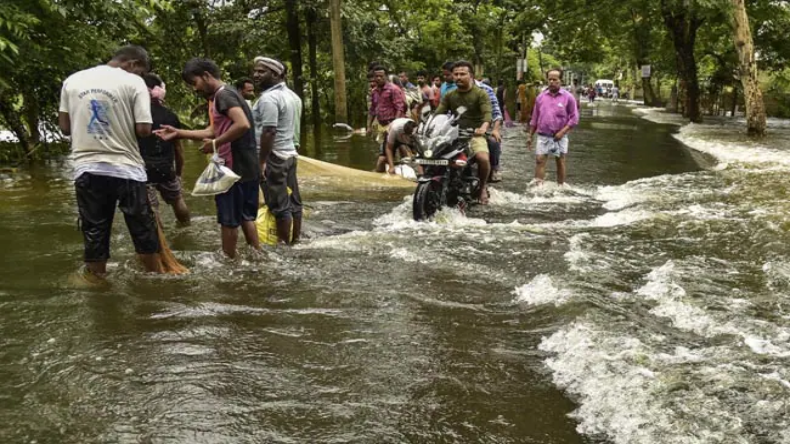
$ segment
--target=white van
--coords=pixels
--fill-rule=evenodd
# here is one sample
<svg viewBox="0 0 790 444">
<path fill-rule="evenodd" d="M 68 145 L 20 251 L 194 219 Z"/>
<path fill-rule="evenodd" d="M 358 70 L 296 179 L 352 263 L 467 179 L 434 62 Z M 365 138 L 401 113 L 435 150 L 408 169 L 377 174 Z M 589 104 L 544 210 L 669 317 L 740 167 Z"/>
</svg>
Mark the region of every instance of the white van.
<svg viewBox="0 0 790 444">
<path fill-rule="evenodd" d="M 614 82 L 611 80 L 603 79 L 599 79 L 598 81 L 597 79 L 594 85 L 597 90 L 600 85 L 604 96 L 608 96 L 611 92 L 611 90 L 614 86 Z"/>
</svg>

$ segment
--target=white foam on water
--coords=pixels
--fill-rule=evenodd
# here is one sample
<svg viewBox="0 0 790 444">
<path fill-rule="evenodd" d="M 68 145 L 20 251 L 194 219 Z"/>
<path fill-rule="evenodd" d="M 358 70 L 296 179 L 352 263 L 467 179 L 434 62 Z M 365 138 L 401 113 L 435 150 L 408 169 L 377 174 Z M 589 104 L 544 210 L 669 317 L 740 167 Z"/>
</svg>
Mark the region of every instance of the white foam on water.
<svg viewBox="0 0 790 444">
<path fill-rule="evenodd" d="M 684 144 L 695 150 L 709 154 L 716 158 L 721 162 L 732 163 L 757 164 L 786 167 L 790 167 L 790 151 L 781 150 L 758 141 L 748 140 L 744 137 L 736 137 L 732 140 L 726 141 L 716 137 L 718 133 L 725 132 L 734 133 L 732 127 L 717 126 L 701 124 L 689 124 L 682 127 L 678 133 L 672 135 Z"/>
<path fill-rule="evenodd" d="M 453 231 L 461 231 L 465 228 L 483 226 L 488 225 L 486 221 L 482 219 L 468 217 L 457 209 L 451 208 L 443 208 L 435 214 L 432 220 L 428 221 L 416 221 L 413 219 L 412 206 L 412 196 L 404 197 L 404 202 L 397 206 L 388 213 L 375 219 L 373 223 L 376 232 L 398 232 L 418 230 L 421 231 L 438 231 L 442 230 Z"/>
<path fill-rule="evenodd" d="M 406 262 L 415 263 L 426 263 L 428 262 L 419 255 L 404 248 L 395 248 L 390 252 L 389 256 L 392 258 L 402 260 Z"/>
<path fill-rule="evenodd" d="M 632 112 L 649 121 L 660 124 L 667 124 L 682 125 L 688 121 L 681 114 L 669 113 L 663 108 L 636 108 L 631 110 Z"/>
<path fill-rule="evenodd" d="M 534 193 L 533 190 L 537 190 L 537 188 L 529 189 L 526 194 L 520 194 L 489 187 L 490 198 L 489 203 L 496 206 L 529 206 L 538 204 L 559 203 L 567 203 L 571 204 L 582 203 L 589 200 L 586 196 L 572 193 L 570 188 L 566 189 L 554 187 L 547 192 L 542 192 Z"/>
<path fill-rule="evenodd" d="M 647 276 L 647 282 L 635 291 L 635 295 L 647 299 L 657 302 L 656 306 L 650 310 L 650 314 L 669 319 L 673 326 L 682 330 L 692 332 L 705 337 L 710 337 L 720 334 L 738 334 L 737 330 L 729 324 L 722 325 L 713 318 L 703 309 L 687 302 L 687 292 L 677 281 L 674 261 L 667 261 L 666 263 L 650 272 Z"/>
<path fill-rule="evenodd" d="M 657 213 L 645 210 L 629 210 L 631 209 L 617 212 L 611 212 L 603 214 L 588 222 L 583 224 L 593 227 L 612 227 L 632 224 L 655 217 Z"/>
<path fill-rule="evenodd" d="M 650 394 L 658 390 L 660 384 L 652 371 L 638 364 L 648 350 L 638 339 L 625 337 L 608 337 L 581 323 L 574 323 L 542 340 L 539 349 L 556 355 L 544 362 L 552 370 L 554 383 L 579 399 L 580 407 L 571 415 L 579 421 L 577 429 L 581 434 L 607 436 L 618 444 L 655 443 L 654 439 L 661 424 L 671 424 L 672 412 L 662 407 Z"/>
<path fill-rule="evenodd" d="M 790 357 L 790 351 L 787 346 L 781 347 L 769 340 L 761 337 L 749 335 L 748 334 L 743 336 L 743 343 L 747 345 L 753 352 L 759 355 L 768 355 L 783 358 Z M 787 342 L 787 337 L 783 339 Z"/>
<path fill-rule="evenodd" d="M 592 264 L 593 254 L 584 250 L 582 246 L 591 236 L 589 233 L 579 233 L 572 236 L 569 240 L 569 249 L 563 256 L 568 264 L 571 271 L 582 273 L 586 273 L 593 270 Z"/>
<path fill-rule="evenodd" d="M 703 352 L 677 346 L 674 353 L 658 352 L 651 346 L 634 337 L 610 332 L 608 327 L 599 328 L 586 322 L 575 322 L 541 341 L 538 349 L 553 354 L 545 362 L 552 372 L 554 383 L 572 395 L 581 405 L 570 415 L 579 421 L 577 429 L 581 434 L 604 438 L 616 444 L 645 444 L 668 443 L 707 444 L 713 443 L 730 444 L 751 443 L 740 412 L 731 412 L 718 394 L 730 387 L 738 387 L 735 371 L 707 361 L 726 354 L 721 349 L 711 348 Z M 699 381 L 695 379 L 702 376 L 710 378 L 711 382 Z M 694 384 L 702 384 L 710 388 L 704 390 Z M 774 403 L 765 410 L 775 407 Z"/>
<path fill-rule="evenodd" d="M 539 274 L 532 279 L 529 283 L 515 289 L 515 302 L 520 303 L 525 303 L 532 306 L 548 304 L 552 304 L 559 306 L 565 303 L 571 298 L 572 294 L 569 290 L 556 287 L 551 277 L 545 274 Z"/>
</svg>

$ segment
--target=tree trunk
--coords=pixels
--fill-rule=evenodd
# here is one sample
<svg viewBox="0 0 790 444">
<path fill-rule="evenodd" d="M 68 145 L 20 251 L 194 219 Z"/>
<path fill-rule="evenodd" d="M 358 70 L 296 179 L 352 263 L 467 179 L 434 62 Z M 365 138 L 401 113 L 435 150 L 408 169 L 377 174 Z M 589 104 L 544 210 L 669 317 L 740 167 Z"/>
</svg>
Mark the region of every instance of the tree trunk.
<svg viewBox="0 0 790 444">
<path fill-rule="evenodd" d="M 13 109 L 13 106 L 11 105 L 14 101 L 7 96 L 5 97 L 0 97 L 0 115 L 11 132 L 13 132 L 18 140 L 18 144 L 24 149 L 26 154 L 30 153 L 35 146 L 32 141 L 27 129 L 17 111 Z"/>
<path fill-rule="evenodd" d="M 655 106 L 656 100 L 651 81 L 651 77 L 642 77 L 643 100 L 644 105 L 649 106 Z M 641 69 L 640 74 L 641 76 Z"/>
<path fill-rule="evenodd" d="M 39 128 L 40 117 L 39 108 L 34 96 L 29 94 L 24 96 L 23 114 L 27 125 L 29 137 L 29 148 L 31 149 L 41 142 L 41 134 Z"/>
<path fill-rule="evenodd" d="M 307 28 L 310 75 L 311 105 L 311 117 L 314 128 L 318 128 L 321 124 L 320 107 L 320 100 L 318 84 L 317 49 L 316 27 L 318 22 L 316 11 L 312 7 L 307 10 L 306 14 Z"/>
<path fill-rule="evenodd" d="M 334 80 L 335 86 L 334 90 L 335 106 L 335 121 L 339 123 L 348 123 L 346 92 L 345 65 L 345 61 L 343 41 L 341 7 L 341 0 L 329 0 L 330 6 L 330 19 L 334 76 Z"/>
<path fill-rule="evenodd" d="M 208 28 L 204 16 L 203 16 L 199 2 L 192 2 L 193 9 L 192 10 L 193 18 L 197 27 L 203 51 L 203 57 L 207 58 L 211 57 L 208 33 Z"/>
<path fill-rule="evenodd" d="M 747 13 L 744 0 L 732 0 L 734 19 L 734 42 L 739 58 L 739 73 L 744 91 L 747 126 L 747 133 L 754 137 L 764 137 L 766 129 L 766 113 L 761 90 L 758 81 L 758 75 L 757 62 L 754 55 L 754 47 Z"/>
<path fill-rule="evenodd" d="M 661 0 L 661 11 L 675 49 L 678 71 L 684 91 L 684 115 L 692 122 L 698 123 L 702 121 L 699 100 L 700 95 L 697 68 L 694 52 L 697 31 L 703 22 L 696 14 L 693 5 L 683 4 L 677 4 L 669 0 Z"/>
<path fill-rule="evenodd" d="M 290 49 L 290 61 L 292 65 L 294 92 L 304 101 L 304 92 L 301 48 L 301 34 L 297 0 L 285 0 L 286 18 L 286 26 Z"/>
</svg>

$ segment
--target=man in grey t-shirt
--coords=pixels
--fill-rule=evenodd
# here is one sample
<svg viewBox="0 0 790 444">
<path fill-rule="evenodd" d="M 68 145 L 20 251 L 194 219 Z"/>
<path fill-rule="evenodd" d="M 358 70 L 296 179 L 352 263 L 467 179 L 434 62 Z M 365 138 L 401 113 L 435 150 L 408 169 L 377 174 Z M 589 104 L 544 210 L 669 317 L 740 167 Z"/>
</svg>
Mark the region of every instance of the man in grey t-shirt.
<svg viewBox="0 0 790 444">
<path fill-rule="evenodd" d="M 259 156 L 262 171 L 261 182 L 266 204 L 276 219 L 278 242 L 286 244 L 296 243 L 300 237 L 302 214 L 302 205 L 296 173 L 297 167 L 297 147 L 299 138 L 302 103 L 300 98 L 285 85 L 285 68 L 279 61 L 265 57 L 256 57 L 254 61 L 254 70 L 253 79 L 263 91 L 253 111 L 255 130 L 260 150 Z"/>
</svg>

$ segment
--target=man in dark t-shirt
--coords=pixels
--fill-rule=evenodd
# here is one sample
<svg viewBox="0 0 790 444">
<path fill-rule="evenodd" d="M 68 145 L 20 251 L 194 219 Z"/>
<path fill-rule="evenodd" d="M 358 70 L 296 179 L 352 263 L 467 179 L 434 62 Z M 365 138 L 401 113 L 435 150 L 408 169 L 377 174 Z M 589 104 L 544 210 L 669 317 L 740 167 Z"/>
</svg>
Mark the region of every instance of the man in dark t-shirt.
<svg viewBox="0 0 790 444">
<path fill-rule="evenodd" d="M 188 226 L 190 222 L 190 214 L 182 194 L 181 178 L 184 164 L 183 151 L 180 140 L 165 141 L 153 134 L 147 137 L 137 139 L 143 159 L 145 163 L 147 179 L 148 200 L 154 210 L 158 211 L 159 202 L 158 194 L 160 194 L 165 202 L 172 207 L 179 224 Z M 159 76 L 150 73 L 143 76 L 151 97 L 151 112 L 153 120 L 152 130 L 159 130 L 163 124 L 178 128 L 182 128 L 177 115 L 164 106 L 164 100 L 166 91 L 164 83 Z"/>
<path fill-rule="evenodd" d="M 165 140 L 184 138 L 204 141 L 200 151 L 211 154 L 215 146 L 219 155 L 224 161 L 226 167 L 230 168 L 241 177 L 227 192 L 215 196 L 218 222 L 221 226 L 223 251 L 231 258 L 236 257 L 236 247 L 238 236 L 238 227 L 241 227 L 248 244 L 257 250 L 260 246 L 255 223 L 258 207 L 260 166 L 257 160 L 257 153 L 251 111 L 243 97 L 234 89 L 229 87 L 222 81 L 219 67 L 212 60 L 195 58 L 186 63 L 182 73 L 183 78 L 192 88 L 210 101 L 209 111 L 212 124 L 204 130 L 188 131 L 165 125 L 155 133 Z"/>
</svg>

